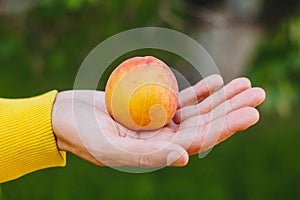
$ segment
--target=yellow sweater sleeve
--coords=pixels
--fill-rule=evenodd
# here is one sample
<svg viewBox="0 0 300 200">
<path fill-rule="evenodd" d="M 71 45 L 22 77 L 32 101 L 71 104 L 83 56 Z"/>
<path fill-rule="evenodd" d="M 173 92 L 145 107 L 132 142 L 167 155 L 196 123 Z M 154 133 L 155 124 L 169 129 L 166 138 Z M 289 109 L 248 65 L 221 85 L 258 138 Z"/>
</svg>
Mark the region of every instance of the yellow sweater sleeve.
<svg viewBox="0 0 300 200">
<path fill-rule="evenodd" d="M 21 99 L 0 99 L 0 183 L 12 180 L 26 174 L 40 169 L 57 166 L 65 166 L 66 160 L 65 152 L 59 151 L 56 145 L 56 141 L 52 129 L 51 117 L 53 104 L 57 95 L 57 91 L 52 91 L 36 97 Z"/>
</svg>

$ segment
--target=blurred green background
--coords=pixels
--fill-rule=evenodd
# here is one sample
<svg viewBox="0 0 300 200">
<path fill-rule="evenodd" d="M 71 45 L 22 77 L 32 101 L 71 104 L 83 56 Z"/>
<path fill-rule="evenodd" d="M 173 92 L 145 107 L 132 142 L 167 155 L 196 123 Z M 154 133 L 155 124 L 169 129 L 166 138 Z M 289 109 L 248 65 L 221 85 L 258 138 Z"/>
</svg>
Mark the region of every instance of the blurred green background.
<svg viewBox="0 0 300 200">
<path fill-rule="evenodd" d="M 63 90 L 72 88 L 77 71 L 86 55 L 98 44 L 113 35 L 128 29 L 145 26 L 157 26 L 175 29 L 203 42 L 208 51 L 216 62 L 226 81 L 238 76 L 245 76 L 250 78 L 254 86 L 266 88 L 267 100 L 260 108 L 261 120 L 256 126 L 236 135 L 216 147 L 203 160 L 194 155 L 187 167 L 180 168 L 167 168 L 147 174 L 128 174 L 105 167 L 96 167 L 68 153 L 67 167 L 42 170 L 13 181 L 0 185 L 0 199 L 12 200 L 29 199 L 133 199 L 300 199 L 300 164 L 298 143 L 300 136 L 298 132 L 300 117 L 300 31 L 300 9 L 298 0 L 279 1 L 263 0 L 145 0 L 39 0 L 1 0 L 0 8 L 0 97 L 23 97 L 36 95 L 52 89 Z M 139 52 L 132 52 L 130 56 L 135 54 L 144 55 L 150 54 L 155 55 L 166 61 L 169 65 L 181 70 L 192 84 L 201 77 L 194 77 L 190 67 L 184 66 L 183 61 L 165 52 L 145 49 Z M 103 89 L 105 80 L 99 84 L 99 89 Z M 224 43 L 232 38 L 232 43 Z"/>
</svg>

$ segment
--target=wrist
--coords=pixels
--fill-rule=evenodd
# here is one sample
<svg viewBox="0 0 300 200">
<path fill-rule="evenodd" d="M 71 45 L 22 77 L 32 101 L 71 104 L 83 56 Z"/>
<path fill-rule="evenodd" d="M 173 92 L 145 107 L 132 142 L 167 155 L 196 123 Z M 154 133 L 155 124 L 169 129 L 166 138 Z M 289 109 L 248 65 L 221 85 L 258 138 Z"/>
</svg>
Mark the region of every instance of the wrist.
<svg viewBox="0 0 300 200">
<path fill-rule="evenodd" d="M 64 115 L 63 108 L 67 102 L 67 99 L 63 98 L 63 96 L 61 92 L 59 92 L 56 97 L 55 101 L 53 105 L 52 112 L 52 126 L 53 132 L 55 136 L 58 149 L 62 151 L 66 151 L 69 152 L 69 148 L 68 147 L 66 137 L 67 139 L 66 133 L 64 130 L 64 128 L 62 122 Z"/>
<path fill-rule="evenodd" d="M 57 146 L 59 150 L 69 152 L 77 155 L 81 150 L 80 146 L 82 146 L 80 139 L 77 133 L 75 120 L 74 117 L 72 110 L 73 110 L 73 91 L 62 91 L 64 92 L 59 92 L 56 97 L 53 107 L 52 114 L 52 124 L 53 132 L 56 138 Z"/>
</svg>

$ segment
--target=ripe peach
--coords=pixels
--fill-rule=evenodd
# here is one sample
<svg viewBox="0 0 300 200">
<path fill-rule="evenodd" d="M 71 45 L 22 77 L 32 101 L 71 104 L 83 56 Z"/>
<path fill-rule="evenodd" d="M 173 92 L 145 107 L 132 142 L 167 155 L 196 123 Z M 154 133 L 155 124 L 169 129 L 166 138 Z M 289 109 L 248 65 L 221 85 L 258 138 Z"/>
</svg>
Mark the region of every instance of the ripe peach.
<svg viewBox="0 0 300 200">
<path fill-rule="evenodd" d="M 109 113 L 114 120 L 133 130 L 154 130 L 162 127 L 168 123 L 172 118 L 176 111 L 178 103 L 178 86 L 176 78 L 168 66 L 160 60 L 151 56 L 144 57 L 137 57 L 131 58 L 123 62 L 114 70 L 110 76 L 105 89 L 106 105 Z"/>
</svg>

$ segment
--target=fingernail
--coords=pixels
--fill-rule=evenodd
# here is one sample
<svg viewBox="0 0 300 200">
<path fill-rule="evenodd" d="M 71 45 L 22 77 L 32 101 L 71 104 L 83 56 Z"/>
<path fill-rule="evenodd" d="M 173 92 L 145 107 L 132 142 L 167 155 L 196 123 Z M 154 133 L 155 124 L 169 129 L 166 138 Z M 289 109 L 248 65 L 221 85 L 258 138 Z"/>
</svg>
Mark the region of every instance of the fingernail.
<svg viewBox="0 0 300 200">
<path fill-rule="evenodd" d="M 179 153 L 178 153 L 175 151 L 171 152 L 167 155 L 167 165 L 170 166 L 174 166 L 175 163 L 180 157 Z"/>
</svg>

